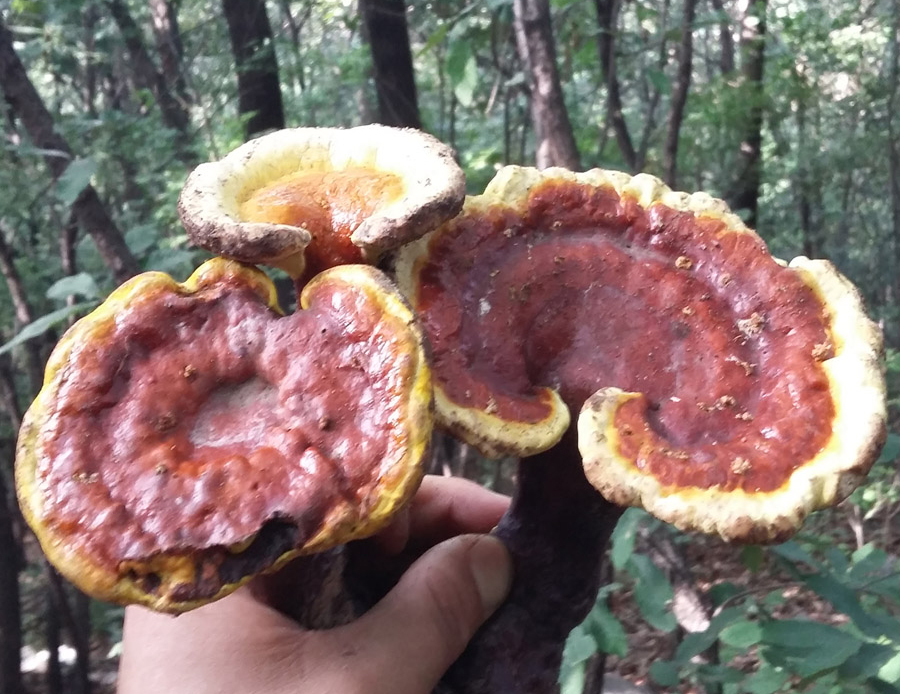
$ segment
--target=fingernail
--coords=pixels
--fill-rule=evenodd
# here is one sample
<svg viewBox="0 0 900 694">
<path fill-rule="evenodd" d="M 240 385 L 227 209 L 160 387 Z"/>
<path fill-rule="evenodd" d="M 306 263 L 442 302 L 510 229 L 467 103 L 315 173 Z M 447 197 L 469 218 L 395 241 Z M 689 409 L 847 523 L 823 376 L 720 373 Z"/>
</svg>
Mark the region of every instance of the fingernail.
<svg viewBox="0 0 900 694">
<path fill-rule="evenodd" d="M 486 535 L 478 538 L 472 545 L 468 554 L 472 573 L 478 589 L 485 610 L 490 613 L 497 609 L 507 596 L 512 582 L 512 561 L 508 551 L 501 541 L 492 536 Z"/>
</svg>

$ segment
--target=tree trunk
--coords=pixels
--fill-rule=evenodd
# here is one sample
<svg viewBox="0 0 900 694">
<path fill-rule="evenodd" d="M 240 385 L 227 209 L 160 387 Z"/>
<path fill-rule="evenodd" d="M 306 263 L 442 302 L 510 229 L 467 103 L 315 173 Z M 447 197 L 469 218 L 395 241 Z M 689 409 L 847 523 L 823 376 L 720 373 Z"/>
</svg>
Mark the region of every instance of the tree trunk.
<svg viewBox="0 0 900 694">
<path fill-rule="evenodd" d="M 740 39 L 742 86 L 746 108 L 742 140 L 739 152 L 739 174 L 736 190 L 731 200 L 734 210 L 744 212 L 747 225 L 754 229 L 757 224 L 758 201 L 760 192 L 762 159 L 761 155 L 764 108 L 763 78 L 765 57 L 766 11 L 768 0 L 740 0 L 741 14 L 741 35 Z"/>
<path fill-rule="evenodd" d="M 177 16 L 177 10 L 172 0 L 149 0 L 153 30 L 155 42 L 160 59 L 162 77 L 166 86 L 180 107 L 187 113 L 187 108 L 190 103 L 184 71 L 183 62 L 183 46 Z"/>
<path fill-rule="evenodd" d="M 735 69 L 735 49 L 730 19 L 728 13 L 723 4 L 723 0 L 711 0 L 712 7 L 720 16 L 719 28 L 720 40 L 720 68 L 723 75 L 730 75 Z"/>
<path fill-rule="evenodd" d="M 16 324 L 20 328 L 32 322 L 34 317 L 23 280 L 15 264 L 12 250 L 5 241 L 6 230 L 0 223 L 0 272 L 8 289 L 14 308 Z M 25 371 L 28 377 L 32 396 L 37 393 L 43 380 L 43 361 L 42 354 L 45 348 L 49 348 L 54 340 L 46 334 L 28 341 L 24 346 L 23 355 L 25 362 Z"/>
<path fill-rule="evenodd" d="M 247 118 L 245 125 L 246 139 L 268 130 L 285 128 L 285 122 L 277 59 L 274 49 L 272 32 L 264 0 L 223 0 L 223 8 L 227 23 L 237 75 L 240 115 Z"/>
<path fill-rule="evenodd" d="M 35 146 L 49 152 L 62 152 L 65 156 L 53 154 L 45 156 L 45 160 L 54 178 L 58 178 L 65 171 L 73 157 L 72 151 L 67 142 L 55 131 L 52 117 L 28 77 L 24 67 L 14 50 L 12 34 L 0 18 L 0 86 L 12 111 L 23 124 Z M 88 185 L 73 204 L 72 210 L 81 228 L 91 235 L 105 263 L 119 282 L 123 281 L 136 273 L 139 268 L 120 231 L 107 212 L 93 187 Z"/>
<path fill-rule="evenodd" d="M 692 43 L 693 29 L 696 7 L 696 0 L 684 0 L 682 34 L 679 50 L 677 79 L 672 93 L 664 152 L 664 174 L 666 183 L 673 188 L 677 186 L 677 158 L 679 137 L 692 76 L 692 65 L 693 47 Z"/>
<path fill-rule="evenodd" d="M 893 10 L 893 25 L 892 30 L 893 40 L 889 46 L 890 54 L 887 120 L 889 166 L 894 258 L 894 271 L 893 275 L 895 287 L 894 298 L 895 302 L 900 302 L 900 272 L 896 269 L 900 267 L 900 140 L 900 133 L 896 121 L 896 115 L 900 105 L 900 57 L 900 7 L 895 3 Z M 887 330 L 889 342 L 895 346 L 900 341 L 900 335 L 895 328 Z"/>
<path fill-rule="evenodd" d="M 73 631 L 72 636 L 76 649 L 76 681 L 77 691 L 73 694 L 91 694 L 93 689 L 90 677 L 91 667 L 90 655 L 91 649 L 92 622 L 90 608 L 92 600 L 78 589 L 73 589 Z"/>
<path fill-rule="evenodd" d="M 642 171 L 645 167 L 647 156 L 650 146 L 651 138 L 656 127 L 656 114 L 662 95 L 662 89 L 654 84 L 652 94 L 648 90 L 646 99 L 648 103 L 636 158 L 634 171 Z M 669 59 L 669 52 L 668 45 L 670 0 L 663 0 L 659 15 L 659 28 L 657 33 L 661 35 L 657 55 L 656 70 L 660 73 L 664 72 Z M 643 85 L 650 81 L 644 76 Z"/>
<path fill-rule="evenodd" d="M 580 170 L 580 157 L 564 100 L 556 59 L 556 51 L 550 13 L 549 0 L 513 0 L 515 30 L 518 49 L 529 83 L 532 120 L 534 125 L 536 162 L 538 167 L 562 166 L 576 171 Z"/>
<path fill-rule="evenodd" d="M 304 92 L 308 86 L 305 75 L 305 67 L 302 50 L 302 34 L 306 23 L 312 15 L 313 5 L 314 0 L 309 0 L 305 5 L 302 14 L 298 20 L 293 13 L 290 0 L 279 0 L 279 6 L 291 38 L 291 44 L 294 61 L 293 73 L 297 91 Z M 359 88 L 364 91 L 364 85 Z"/>
<path fill-rule="evenodd" d="M 20 554 L 14 531 L 13 516 L 10 510 L 13 502 L 9 491 L 6 487 L 5 475 L 0 473 L 0 555 L 3 559 L 0 563 L 0 691 L 4 694 L 24 694 L 20 671 L 22 642 L 19 586 L 18 577 L 20 565 L 18 559 Z M 6 465 L 5 459 L 2 464 Z"/>
<path fill-rule="evenodd" d="M 800 95 L 797 101 L 796 117 L 797 123 L 797 166 L 794 179 L 794 187 L 796 192 L 802 244 L 802 253 L 809 258 L 817 258 L 820 252 L 818 235 L 813 227 L 812 218 L 810 158 L 813 156 L 808 145 L 807 106 L 808 97 L 805 84 L 801 84 L 799 89 Z M 802 81 L 803 77 L 796 68 L 796 80 Z"/>
<path fill-rule="evenodd" d="M 619 10 L 621 0 L 595 0 L 599 28 L 598 39 L 598 47 L 602 74 L 607 88 L 607 117 L 612 126 L 625 165 L 632 173 L 636 172 L 638 163 L 637 156 L 627 123 L 624 118 L 619 81 L 617 76 L 615 46 L 615 37 Z"/>
<path fill-rule="evenodd" d="M 54 588 L 52 581 L 52 575 L 56 570 L 46 561 L 44 565 L 47 582 L 44 591 L 44 625 L 46 644 L 49 654 L 45 679 L 46 694 L 63 694 L 63 681 L 59 650 L 62 644 L 61 637 L 62 626 L 60 616 L 60 607 L 57 593 Z"/>
<path fill-rule="evenodd" d="M 371 51 L 380 122 L 386 125 L 421 129 L 421 124 L 406 15 L 406 6 L 404 0 L 359 0 L 359 10 Z"/>
<path fill-rule="evenodd" d="M 85 110 L 93 118 L 97 118 L 98 114 L 96 104 L 98 75 L 97 74 L 97 59 L 96 32 L 100 14 L 99 7 L 92 3 L 86 6 L 82 18 L 82 25 L 84 33 L 84 54 L 82 98 Z"/>
<path fill-rule="evenodd" d="M 174 98 L 163 75 L 158 71 L 145 45 L 140 28 L 134 21 L 126 4 L 121 0 L 107 0 L 106 4 L 124 39 L 129 56 L 135 84 L 139 89 L 143 89 L 153 94 L 160 108 L 163 123 L 178 134 L 181 146 L 184 147 L 187 143 L 189 119 L 187 109 Z"/>
</svg>

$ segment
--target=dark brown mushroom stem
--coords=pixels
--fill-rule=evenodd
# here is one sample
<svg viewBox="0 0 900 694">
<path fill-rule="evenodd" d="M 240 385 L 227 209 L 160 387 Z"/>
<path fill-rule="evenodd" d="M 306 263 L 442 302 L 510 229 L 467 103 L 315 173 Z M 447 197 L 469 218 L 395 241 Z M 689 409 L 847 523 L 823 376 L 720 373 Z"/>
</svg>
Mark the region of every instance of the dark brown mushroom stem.
<svg viewBox="0 0 900 694">
<path fill-rule="evenodd" d="M 551 694 L 559 691 L 558 677 L 564 645 L 569 632 L 585 618 L 593 605 L 600 586 L 600 568 L 604 552 L 622 509 L 606 501 L 585 479 L 572 427 L 560 443 L 548 451 L 519 462 L 517 489 L 511 507 L 495 531 L 512 553 L 515 567 L 514 583 L 508 600 L 479 632 L 466 651 L 450 670 L 445 680 L 453 694 Z"/>
<path fill-rule="evenodd" d="M 343 574 L 346 567 L 346 546 L 340 546 L 322 553 L 299 557 L 293 560 L 277 572 L 259 577 L 251 583 L 251 590 L 265 603 L 270 605 L 307 629 L 325 629 L 344 625 L 359 616 L 360 611 L 346 586 Z"/>
</svg>

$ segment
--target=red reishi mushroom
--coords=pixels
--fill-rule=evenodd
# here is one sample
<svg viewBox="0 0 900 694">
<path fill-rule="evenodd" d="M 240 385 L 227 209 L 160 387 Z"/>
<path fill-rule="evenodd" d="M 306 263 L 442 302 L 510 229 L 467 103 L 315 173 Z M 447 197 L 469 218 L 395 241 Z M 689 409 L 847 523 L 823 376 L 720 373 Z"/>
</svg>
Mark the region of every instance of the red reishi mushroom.
<svg viewBox="0 0 900 694">
<path fill-rule="evenodd" d="M 589 611 L 598 588 L 600 559 L 622 505 L 638 505 L 683 529 L 717 533 L 729 540 L 760 543 L 783 540 L 797 530 L 808 512 L 839 502 L 858 485 L 877 456 L 887 429 L 880 332 L 865 314 L 858 292 L 829 263 L 799 258 L 787 266 L 771 257 L 762 241 L 720 202 L 703 193 L 675 193 L 654 177 L 596 170 L 584 173 L 508 167 L 500 171 L 481 196 L 468 199 L 459 217 L 403 250 L 397 260 L 397 278 L 423 323 L 432 346 L 437 421 L 490 456 L 522 455 L 513 506 L 496 531 L 512 550 L 517 567 L 511 596 L 448 674 L 449 684 L 464 693 L 555 692 L 564 639 Z M 581 412 L 577 427 L 570 427 L 569 411 Z"/>
<path fill-rule="evenodd" d="M 214 253 L 248 263 L 274 265 L 288 272 L 300 285 L 325 268 L 347 263 L 375 263 L 384 255 L 432 230 L 460 211 L 465 193 L 465 176 L 455 161 L 452 149 L 422 131 L 375 125 L 347 128 L 299 128 L 276 131 L 247 142 L 218 161 L 199 165 L 188 178 L 178 202 L 179 215 L 193 243 Z"/>
<path fill-rule="evenodd" d="M 417 490 L 431 431 L 431 382 L 421 332 L 406 303 L 382 272 L 362 265 L 343 266 L 318 275 L 302 290 L 300 311 L 284 317 L 276 305 L 273 283 L 256 268 L 218 258 L 204 264 L 182 285 L 161 273 L 144 273 L 121 286 L 98 309 L 69 329 L 51 356 L 43 388 L 26 415 L 18 441 L 16 476 L 20 506 L 51 561 L 82 590 L 104 600 L 143 604 L 160 611 L 181 612 L 226 595 L 258 573 L 274 570 L 293 557 L 319 552 L 379 531 Z"/>
</svg>

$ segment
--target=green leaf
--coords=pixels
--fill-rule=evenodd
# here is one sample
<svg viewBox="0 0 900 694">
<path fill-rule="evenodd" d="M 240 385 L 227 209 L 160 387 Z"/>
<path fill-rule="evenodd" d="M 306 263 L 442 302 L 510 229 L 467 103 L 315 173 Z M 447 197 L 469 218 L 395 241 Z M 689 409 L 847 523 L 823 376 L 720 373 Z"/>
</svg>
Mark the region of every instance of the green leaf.
<svg viewBox="0 0 900 694">
<path fill-rule="evenodd" d="M 843 550 L 836 547 L 829 547 L 825 553 L 825 558 L 830 565 L 833 573 L 842 574 L 848 570 L 849 566 L 849 561 L 847 555 Z"/>
<path fill-rule="evenodd" d="M 783 620 L 771 620 L 762 624 L 762 641 L 770 645 L 793 649 L 810 650 L 821 649 L 824 642 L 832 639 L 839 640 L 852 637 L 845 632 L 833 626 L 815 621 L 798 619 L 787 619 Z"/>
<path fill-rule="evenodd" d="M 587 632 L 583 625 L 578 625 L 569 635 L 564 647 L 562 663 L 560 669 L 558 681 L 561 686 L 562 693 L 580 694 L 583 688 L 585 668 L 585 662 L 597 652 L 597 645 Z"/>
<path fill-rule="evenodd" d="M 91 177 L 96 173 L 97 165 L 93 158 L 77 158 L 73 160 L 58 179 L 56 183 L 55 193 L 57 198 L 63 205 L 68 206 L 72 204 L 90 182 Z"/>
<path fill-rule="evenodd" d="M 770 551 L 794 564 L 806 564 L 814 568 L 819 568 L 819 563 L 813 558 L 811 554 L 804 549 L 797 543 L 793 541 L 789 541 L 771 548 Z"/>
<path fill-rule="evenodd" d="M 722 604 L 727 600 L 731 599 L 743 592 L 742 588 L 731 582 L 727 581 L 709 587 L 708 594 L 714 605 L 718 606 Z"/>
<path fill-rule="evenodd" d="M 451 26 L 449 22 L 443 22 L 436 30 L 432 32 L 423 46 L 418 52 L 417 56 L 420 57 L 434 49 L 438 45 L 442 43 L 446 38 Z"/>
<path fill-rule="evenodd" d="M 447 57 L 447 73 L 456 98 L 463 107 L 468 107 L 473 103 L 475 90 L 478 82 L 478 75 L 475 52 L 469 39 L 460 39 L 451 43 Z"/>
<path fill-rule="evenodd" d="M 623 657 L 628 653 L 628 639 L 622 623 L 615 617 L 604 603 L 598 602 L 593 609 L 585 623 L 585 627 L 593 637 L 596 643 L 596 650 L 605 653 Z"/>
<path fill-rule="evenodd" d="M 866 694 L 900 694 L 900 689 L 876 678 L 869 678 L 865 683 L 867 687 Z"/>
<path fill-rule="evenodd" d="M 100 291 L 93 277 L 87 273 L 84 272 L 73 275 L 64 277 L 57 281 L 46 291 L 46 297 L 52 300 L 64 300 L 69 296 L 75 295 L 84 297 L 88 299 L 95 299 L 100 297 Z"/>
<path fill-rule="evenodd" d="M 811 677 L 840 666 L 860 649 L 863 642 L 849 635 L 844 639 L 832 639 L 824 643 L 796 665 L 796 672 L 802 677 Z"/>
<path fill-rule="evenodd" d="M 623 570 L 633 553 L 638 529 L 643 520 L 647 517 L 646 512 L 638 508 L 629 508 L 621 516 L 611 536 L 611 543 L 610 558 L 616 570 Z"/>
<path fill-rule="evenodd" d="M 152 252 L 145 263 L 145 269 L 164 272 L 174 276 L 180 276 L 190 274 L 194 264 L 194 255 L 189 251 L 181 249 L 159 248 Z"/>
<path fill-rule="evenodd" d="M 743 684 L 743 690 L 748 694 L 773 694 L 776 692 L 781 691 L 791 678 L 787 672 L 761 664 L 758 670 L 745 680 Z"/>
<path fill-rule="evenodd" d="M 762 548 L 758 545 L 746 545 L 741 548 L 741 559 L 743 563 L 752 573 L 756 573 L 763 565 L 765 556 Z"/>
<path fill-rule="evenodd" d="M 31 339 L 39 336 L 75 314 L 95 306 L 97 302 L 84 302 L 71 306 L 67 306 L 47 314 L 24 326 L 18 334 L 0 347 L 0 355 L 10 352 L 15 347 Z"/>
<path fill-rule="evenodd" d="M 773 620 L 762 625 L 762 643 L 775 647 L 784 658 L 790 659 L 794 672 L 802 677 L 809 677 L 839 666 L 860 649 L 862 641 L 851 634 L 830 625 L 804 620 Z"/>
<path fill-rule="evenodd" d="M 893 560 L 885 551 L 877 547 L 872 543 L 868 543 L 854 552 L 851 556 L 851 567 L 848 573 L 848 579 L 854 582 L 867 581 L 877 577 L 886 575 L 894 571 Z"/>
<path fill-rule="evenodd" d="M 858 652 L 854 654 L 843 663 L 839 672 L 840 676 L 845 679 L 857 679 L 877 676 L 879 670 L 898 652 L 893 648 L 884 644 L 870 643 L 863 643 Z"/>
<path fill-rule="evenodd" d="M 887 439 L 879 457 L 876 462 L 876 464 L 883 463 L 893 463 L 900 455 L 900 435 L 892 432 L 887 434 Z"/>
<path fill-rule="evenodd" d="M 673 631 L 677 624 L 676 620 L 669 610 L 669 606 L 673 598 L 673 590 L 668 580 L 662 571 L 652 563 L 648 557 L 638 554 L 633 554 L 628 563 L 628 571 L 635 580 L 634 593 L 634 599 L 645 620 L 655 628 L 665 632 Z"/>
<path fill-rule="evenodd" d="M 593 638 L 582 627 L 576 627 L 570 634 L 565 644 L 563 656 L 564 660 L 569 664 L 573 664 L 585 661 L 597 652 L 597 645 Z"/>
<path fill-rule="evenodd" d="M 697 675 L 705 685 L 714 684 L 732 684 L 743 681 L 746 676 L 744 672 L 736 668 L 725 665 L 717 664 L 701 664 L 697 669 Z"/>
<path fill-rule="evenodd" d="M 826 574 L 813 574 L 802 577 L 803 582 L 821 597 L 828 601 L 834 608 L 851 618 L 855 626 L 863 633 L 873 639 L 886 635 L 895 640 L 900 640 L 900 624 L 895 623 L 891 620 L 880 620 L 865 611 L 859 601 L 858 592 L 838 581 L 833 576 Z M 884 625 L 883 621 L 889 622 Z"/>
<path fill-rule="evenodd" d="M 762 634 L 762 628 L 757 621 L 741 620 L 724 628 L 720 634 L 721 641 L 727 645 L 740 649 L 747 649 L 757 644 L 761 640 Z"/>
<path fill-rule="evenodd" d="M 650 677 L 658 684 L 664 687 L 672 687 L 678 684 L 680 680 L 679 668 L 674 663 L 665 661 L 655 661 L 649 668 Z"/>
<path fill-rule="evenodd" d="M 675 652 L 675 661 L 686 662 L 700 654 L 715 643 L 723 629 L 742 618 L 744 614 L 743 610 L 737 607 L 731 607 L 715 615 L 706 630 L 687 634 L 678 646 Z"/>
<path fill-rule="evenodd" d="M 560 670 L 559 685 L 560 683 L 560 694 L 582 694 L 584 689 L 585 677 L 585 663 L 581 662 L 570 667 L 563 666 Z"/>
<path fill-rule="evenodd" d="M 671 81 L 664 71 L 654 67 L 648 67 L 646 71 L 646 76 L 656 90 L 663 94 L 669 94 L 671 91 Z"/>
<path fill-rule="evenodd" d="M 151 224 L 143 224 L 131 228 L 125 234 L 125 240 L 132 253 L 138 256 L 142 255 L 153 247 L 158 238 L 158 231 L 156 226 Z"/>
<path fill-rule="evenodd" d="M 684 663 L 708 649 L 718 639 L 718 633 L 711 629 L 707 629 L 706 631 L 700 632 L 687 633 L 676 650 L 674 658 L 676 661 Z"/>
<path fill-rule="evenodd" d="M 878 555 L 878 550 L 875 544 L 870 542 L 855 550 L 851 555 L 851 562 L 854 570 L 864 563 L 870 561 L 872 557 Z M 878 565 L 883 564 L 886 557 L 883 552 Z"/>
<path fill-rule="evenodd" d="M 674 659 L 681 662 L 686 662 L 708 649 L 719 637 L 721 631 L 743 615 L 743 611 L 739 608 L 730 608 L 723 611 L 714 617 L 705 631 L 687 634 L 677 648 Z"/>
<path fill-rule="evenodd" d="M 878 678 L 892 684 L 896 684 L 900 683 L 900 652 L 898 652 L 883 665 L 879 669 L 877 674 Z"/>
</svg>

